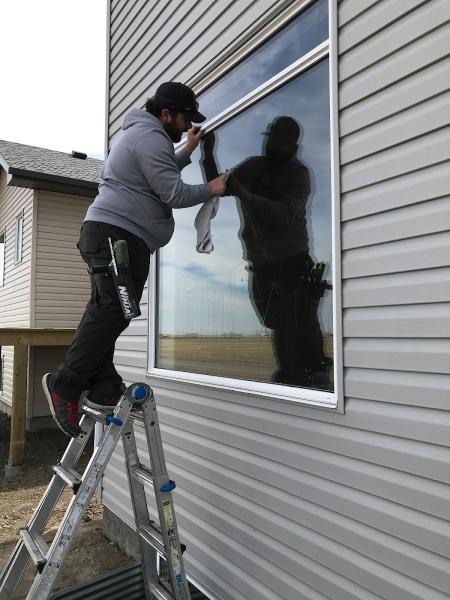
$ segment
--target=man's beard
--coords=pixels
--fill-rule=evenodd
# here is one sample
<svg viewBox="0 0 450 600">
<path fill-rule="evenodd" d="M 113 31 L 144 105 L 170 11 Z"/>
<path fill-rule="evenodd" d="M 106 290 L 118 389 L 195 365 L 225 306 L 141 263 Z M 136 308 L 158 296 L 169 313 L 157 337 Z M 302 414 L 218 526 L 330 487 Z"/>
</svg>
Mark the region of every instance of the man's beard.
<svg viewBox="0 0 450 600">
<path fill-rule="evenodd" d="M 182 133 L 170 123 L 165 123 L 163 126 L 166 132 L 174 143 L 181 141 Z"/>
</svg>

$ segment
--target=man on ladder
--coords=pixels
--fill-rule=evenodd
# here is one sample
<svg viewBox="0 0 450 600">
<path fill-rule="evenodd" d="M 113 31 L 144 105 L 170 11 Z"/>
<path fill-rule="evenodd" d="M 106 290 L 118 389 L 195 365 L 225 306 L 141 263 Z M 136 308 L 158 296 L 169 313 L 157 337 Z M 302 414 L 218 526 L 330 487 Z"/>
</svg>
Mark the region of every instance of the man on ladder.
<svg viewBox="0 0 450 600">
<path fill-rule="evenodd" d="M 79 435 L 78 405 L 81 392 L 88 389 L 86 404 L 90 408 L 111 412 L 122 394 L 122 380 L 113 365 L 115 341 L 128 325 L 131 318 L 139 315 L 139 303 L 148 274 L 150 254 L 167 243 L 172 236 L 174 227 L 172 209 L 194 206 L 225 192 L 224 175 L 219 176 L 207 184 L 187 185 L 181 179 L 180 170 L 190 162 L 190 155 L 197 146 L 202 136 L 202 129 L 191 125 L 206 120 L 199 111 L 194 91 L 177 81 L 160 84 L 153 97 L 146 101 L 145 110 L 133 109 L 124 120 L 122 133 L 106 160 L 100 178 L 99 193 L 87 212 L 81 231 L 78 247 L 90 273 L 92 294 L 62 367 L 56 372 L 43 375 L 43 387 L 53 416 L 59 428 L 70 437 Z M 181 141 L 182 132 L 187 132 L 187 144 L 176 156 L 172 143 Z"/>
<path fill-rule="evenodd" d="M 29 524 L 20 531 L 20 539 L 0 579 L 0 600 L 11 600 L 30 558 L 37 568 L 36 578 L 27 596 L 27 600 L 48 600 L 55 580 L 76 530 L 100 480 L 120 435 L 124 447 L 130 491 L 140 544 L 147 600 L 190 600 L 171 495 L 175 485 L 167 476 L 153 393 L 146 384 L 134 384 L 124 391 L 122 381 L 113 364 L 114 343 L 132 318 L 140 314 L 139 303 L 148 274 L 150 254 L 170 240 L 174 227 L 172 209 L 193 206 L 225 192 L 225 178 L 222 174 L 207 184 L 187 185 L 181 180 L 180 170 L 190 162 L 190 156 L 202 137 L 202 130 L 191 123 L 204 121 L 193 91 L 181 83 L 170 82 L 160 85 L 154 96 L 147 101 L 144 111 L 134 108 L 125 118 L 122 135 L 114 145 L 102 171 L 98 195 L 88 210 L 81 232 L 78 248 L 91 276 L 92 294 L 62 368 L 57 372 L 44 375 L 43 386 L 54 418 L 59 428 L 72 439 L 60 463 L 54 467 L 55 474 Z M 65 485 L 72 487 L 74 494 L 52 543 L 48 546 L 43 536 L 44 529 Z M 152 470 L 147 469 L 139 462 L 130 415 L 132 407 L 142 410 Z M 103 435 L 84 473 L 79 475 L 74 468 L 94 428 L 96 420 L 106 425 Z M 152 484 L 158 510 L 160 529 L 155 528 L 148 514 L 144 484 Z M 156 556 L 158 552 L 167 560 L 171 581 L 171 594 L 159 581 Z M 179 142 L 184 131 L 188 133 L 186 147 L 175 157 L 173 142 Z M 81 423 L 78 416 L 80 394 L 88 389 Z"/>
</svg>

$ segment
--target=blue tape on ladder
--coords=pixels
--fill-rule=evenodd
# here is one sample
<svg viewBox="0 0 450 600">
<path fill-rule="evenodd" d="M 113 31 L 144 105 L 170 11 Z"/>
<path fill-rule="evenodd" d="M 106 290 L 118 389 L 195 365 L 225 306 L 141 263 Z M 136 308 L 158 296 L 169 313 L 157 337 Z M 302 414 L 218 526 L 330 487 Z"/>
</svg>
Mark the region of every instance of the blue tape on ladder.
<svg viewBox="0 0 450 600">
<path fill-rule="evenodd" d="M 116 425 L 121 426 L 123 425 L 123 421 L 113 416 L 109 415 L 107 416 L 106 417 L 106 421 L 109 423 L 115 424 Z"/>
<path fill-rule="evenodd" d="M 160 487 L 160 491 L 163 493 L 171 492 L 174 488 L 175 490 L 176 485 L 175 481 L 170 480 L 162 486 Z"/>
</svg>

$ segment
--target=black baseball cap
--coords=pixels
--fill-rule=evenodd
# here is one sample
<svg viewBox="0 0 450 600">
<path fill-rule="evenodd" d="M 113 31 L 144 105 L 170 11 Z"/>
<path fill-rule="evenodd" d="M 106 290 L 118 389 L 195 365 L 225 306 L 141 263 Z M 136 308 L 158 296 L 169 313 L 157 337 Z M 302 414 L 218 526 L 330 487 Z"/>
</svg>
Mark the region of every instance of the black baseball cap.
<svg viewBox="0 0 450 600">
<path fill-rule="evenodd" d="M 165 107 L 185 113 L 193 123 L 200 123 L 206 120 L 205 116 L 199 112 L 198 108 L 199 106 L 195 94 L 191 88 L 179 82 L 167 82 L 160 85 L 157 89 L 154 98 Z"/>
<path fill-rule="evenodd" d="M 291 117 L 285 116 L 281 116 L 273 121 L 268 128 L 263 134 L 264 135 L 281 138 L 285 138 L 289 139 L 294 142 L 297 142 L 301 132 L 300 127 L 296 121 Z"/>
</svg>

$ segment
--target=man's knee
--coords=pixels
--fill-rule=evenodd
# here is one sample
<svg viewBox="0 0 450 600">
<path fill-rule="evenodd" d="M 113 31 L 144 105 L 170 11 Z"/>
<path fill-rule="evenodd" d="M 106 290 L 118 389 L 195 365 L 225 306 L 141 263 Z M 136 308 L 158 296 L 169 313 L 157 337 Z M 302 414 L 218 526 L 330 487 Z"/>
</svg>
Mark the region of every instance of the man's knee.
<svg viewBox="0 0 450 600">
<path fill-rule="evenodd" d="M 118 300 L 117 304 L 107 305 L 106 306 L 101 303 L 93 302 L 89 303 L 86 309 L 87 312 L 93 321 L 97 322 L 101 322 L 108 325 L 111 330 L 116 331 L 119 335 L 129 324 L 129 320 L 125 319 L 122 309 Z"/>
</svg>

